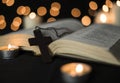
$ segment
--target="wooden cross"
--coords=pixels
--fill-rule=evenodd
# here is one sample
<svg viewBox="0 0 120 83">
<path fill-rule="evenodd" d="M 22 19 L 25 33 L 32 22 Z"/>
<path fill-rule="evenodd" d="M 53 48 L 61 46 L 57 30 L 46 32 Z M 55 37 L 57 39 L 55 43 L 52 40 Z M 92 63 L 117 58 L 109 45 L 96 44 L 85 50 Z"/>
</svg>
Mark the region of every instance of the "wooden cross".
<svg viewBox="0 0 120 83">
<path fill-rule="evenodd" d="M 41 31 L 39 29 L 35 29 L 34 32 L 34 34 L 35 38 L 31 38 L 28 40 L 30 45 L 32 46 L 33 45 L 38 45 L 39 46 L 39 50 L 40 50 L 42 56 L 41 56 L 43 61 L 46 62 L 50 62 L 52 59 L 52 57 L 49 52 L 48 47 L 48 46 L 52 41 L 51 37 L 45 37 L 43 36 Z"/>
</svg>

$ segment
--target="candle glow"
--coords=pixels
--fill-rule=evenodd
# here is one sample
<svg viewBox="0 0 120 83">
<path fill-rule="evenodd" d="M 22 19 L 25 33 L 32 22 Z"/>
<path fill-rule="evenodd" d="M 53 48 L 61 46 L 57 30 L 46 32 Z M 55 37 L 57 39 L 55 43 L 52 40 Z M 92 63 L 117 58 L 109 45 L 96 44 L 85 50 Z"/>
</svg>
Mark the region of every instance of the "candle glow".
<svg viewBox="0 0 120 83">
<path fill-rule="evenodd" d="M 11 50 L 18 49 L 18 47 L 10 44 L 8 44 L 8 50 Z"/>
<path fill-rule="evenodd" d="M 36 16 L 37 15 L 33 12 L 29 14 L 30 19 L 34 19 Z"/>
<path fill-rule="evenodd" d="M 73 77 L 77 76 L 81 76 L 85 74 L 90 72 L 91 71 L 91 67 L 89 65 L 81 63 L 68 63 L 70 64 L 66 64 L 61 67 L 61 71 Z"/>
<path fill-rule="evenodd" d="M 75 62 L 71 62 L 73 63 L 68 63 L 62 66 L 60 70 L 61 70 L 62 75 L 61 76 L 64 82 L 67 83 L 85 83 L 89 76 L 92 70 L 91 66 L 87 64 L 83 63 Z"/>
<path fill-rule="evenodd" d="M 11 44 L 8 44 L 8 50 L 12 48 Z"/>
<path fill-rule="evenodd" d="M 0 47 L 0 56 L 1 54 L 0 58 L 5 59 L 12 59 L 18 55 L 19 47 L 14 45 L 8 44 L 9 45 Z"/>
<path fill-rule="evenodd" d="M 78 73 L 79 73 L 83 72 L 84 68 L 83 68 L 82 64 L 78 64 L 76 67 L 75 71 Z"/>
</svg>

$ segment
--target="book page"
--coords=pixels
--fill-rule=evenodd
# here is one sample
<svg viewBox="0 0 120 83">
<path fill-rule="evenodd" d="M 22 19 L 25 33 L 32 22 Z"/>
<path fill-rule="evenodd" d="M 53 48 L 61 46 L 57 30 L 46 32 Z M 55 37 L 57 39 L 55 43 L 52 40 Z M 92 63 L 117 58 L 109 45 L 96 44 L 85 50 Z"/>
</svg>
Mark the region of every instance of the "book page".
<svg viewBox="0 0 120 83">
<path fill-rule="evenodd" d="M 120 39 L 120 27 L 115 26 L 111 25 L 103 24 L 95 24 L 91 25 L 92 26 L 85 28 L 87 29 L 80 30 L 76 32 L 75 31 L 72 35 L 71 33 L 70 35 L 63 38 L 64 39 L 72 40 L 85 43 L 90 44 L 97 46 L 104 47 L 104 48 L 108 48 L 108 49 Z"/>
</svg>

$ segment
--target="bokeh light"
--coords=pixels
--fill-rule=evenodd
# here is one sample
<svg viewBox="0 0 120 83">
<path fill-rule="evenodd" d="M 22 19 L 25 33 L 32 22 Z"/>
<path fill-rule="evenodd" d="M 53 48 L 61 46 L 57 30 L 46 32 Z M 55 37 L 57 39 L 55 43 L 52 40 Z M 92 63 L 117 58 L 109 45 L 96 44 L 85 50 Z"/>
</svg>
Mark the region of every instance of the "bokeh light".
<svg viewBox="0 0 120 83">
<path fill-rule="evenodd" d="M 18 26 L 20 26 L 22 22 L 22 19 L 19 17 L 15 17 L 13 20 L 13 25 Z"/>
<path fill-rule="evenodd" d="M 117 6 L 120 6 L 120 1 L 118 0 L 116 2 Z"/>
<path fill-rule="evenodd" d="M 11 25 L 11 30 L 13 31 L 17 31 L 19 28 L 19 26 L 14 26 L 12 23 Z"/>
<path fill-rule="evenodd" d="M 8 6 L 12 6 L 15 2 L 15 0 L 2 0 L 2 3 L 7 5 Z"/>
<path fill-rule="evenodd" d="M 30 15 L 28 14 L 32 11 L 31 10 L 29 6 L 25 6 L 25 13 L 24 11 L 23 15 Z"/>
<path fill-rule="evenodd" d="M 29 15 L 30 20 L 31 19 L 34 19 L 36 17 L 36 13 L 35 12 L 31 12 Z"/>
<path fill-rule="evenodd" d="M 19 6 L 17 9 L 17 14 L 20 15 L 28 15 L 31 11 L 30 7 L 28 6 Z"/>
<path fill-rule="evenodd" d="M 80 9 L 76 8 L 73 8 L 71 11 L 71 15 L 74 17 L 80 17 L 81 13 Z"/>
<path fill-rule="evenodd" d="M 0 15 L 0 28 L 1 30 L 5 28 L 6 27 L 6 23 L 5 18 L 3 15 Z"/>
<path fill-rule="evenodd" d="M 100 16 L 100 20 L 102 23 L 106 23 L 107 21 L 107 16 L 105 14 L 101 14 Z"/>
<path fill-rule="evenodd" d="M 46 7 L 42 6 L 40 6 L 37 10 L 37 14 L 40 16 L 42 16 L 46 15 L 47 11 Z"/>
<path fill-rule="evenodd" d="M 15 0 L 7 0 L 6 3 L 7 6 L 12 6 L 15 2 Z"/>
<path fill-rule="evenodd" d="M 82 17 L 81 21 L 84 26 L 89 26 L 91 24 L 91 20 L 89 16 L 86 15 Z"/>
<path fill-rule="evenodd" d="M 53 22 L 57 20 L 53 17 L 49 17 L 51 18 L 48 18 L 47 22 Z"/>
<path fill-rule="evenodd" d="M 95 10 L 99 9 L 98 8 L 98 6 L 96 2 L 94 1 L 90 1 L 89 4 L 90 9 Z"/>
<path fill-rule="evenodd" d="M 103 5 L 102 8 L 102 9 L 104 12 L 108 12 L 109 10 L 108 6 L 107 5 Z"/>
<path fill-rule="evenodd" d="M 113 4 L 111 0 L 106 0 L 105 3 L 109 8 L 112 8 L 113 6 Z"/>
<path fill-rule="evenodd" d="M 54 7 L 58 9 L 59 11 L 61 8 L 61 4 L 58 2 L 54 2 L 51 4 L 51 8 Z"/>
<path fill-rule="evenodd" d="M 95 19 L 95 22 L 98 23 L 109 23 L 107 22 L 108 20 L 109 14 L 105 12 L 102 12 L 102 11 L 98 13 Z"/>
<path fill-rule="evenodd" d="M 53 16 L 58 16 L 60 12 L 58 8 L 54 7 L 53 6 L 50 10 L 50 15 Z"/>
<path fill-rule="evenodd" d="M 11 25 L 11 30 L 16 31 L 18 30 L 22 22 L 22 19 L 19 17 L 15 17 L 13 20 L 12 24 Z"/>
<path fill-rule="evenodd" d="M 17 9 L 17 14 L 19 15 L 23 15 L 25 13 L 26 9 L 24 6 L 19 6 Z"/>
</svg>

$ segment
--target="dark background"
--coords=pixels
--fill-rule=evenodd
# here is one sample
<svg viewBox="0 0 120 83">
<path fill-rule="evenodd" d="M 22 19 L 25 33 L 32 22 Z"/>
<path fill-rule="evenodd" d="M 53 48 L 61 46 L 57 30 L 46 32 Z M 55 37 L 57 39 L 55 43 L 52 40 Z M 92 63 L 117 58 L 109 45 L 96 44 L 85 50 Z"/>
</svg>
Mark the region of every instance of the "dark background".
<svg viewBox="0 0 120 83">
<path fill-rule="evenodd" d="M 82 62 L 87 64 L 91 66 L 92 67 L 92 71 L 89 76 L 88 80 L 85 80 L 87 81 L 83 83 L 120 83 L 120 66 L 114 66 L 112 65 L 99 63 L 87 61 L 78 59 L 63 57 L 59 57 L 57 56 L 52 58 L 52 61 L 48 63 L 43 62 L 41 57 L 34 56 L 31 52 L 26 52 L 22 51 L 24 52 L 20 52 L 20 54 L 16 57 L 13 59 L 0 59 L 0 83 L 66 83 L 63 80 L 60 70 L 61 66 L 63 66 L 65 64 L 72 62 Z M 79 83 L 81 83 L 80 81 Z"/>
<path fill-rule="evenodd" d="M 50 9 L 50 6 L 52 2 L 59 2 L 61 4 L 61 8 L 60 13 L 59 15 L 55 17 L 56 19 L 67 18 L 74 18 L 80 20 L 81 20 L 81 18 L 85 15 L 91 16 L 89 17 L 93 20 L 92 21 L 94 20 L 94 16 L 89 15 L 88 13 L 89 7 L 89 3 L 91 0 L 15 0 L 15 1 L 14 5 L 9 7 L 2 3 L 2 0 L 1 0 L 0 5 L 0 15 L 4 15 L 6 20 L 7 24 L 6 28 L 4 30 L 0 30 L 0 35 L 13 31 L 10 28 L 10 24 L 11 24 L 14 17 L 18 16 L 22 18 L 23 16 L 17 14 L 16 11 L 18 7 L 22 5 L 25 6 L 29 6 L 31 8 L 31 12 L 36 12 L 37 8 L 40 6 L 45 6 L 47 9 L 48 10 Z M 71 15 L 71 9 L 73 8 L 79 8 L 81 12 L 81 16 L 77 18 L 76 18 Z M 102 5 L 105 4 L 105 0 L 92 0 L 94 1 L 98 4 L 98 10 L 97 8 L 96 12 L 101 9 Z M 51 17 L 51 16 L 48 11 L 47 14 L 43 17 L 43 22 L 46 22 L 49 17 Z M 21 25 L 20 29 L 23 28 L 23 25 Z M 111 0 L 113 2 L 117 0 Z"/>
</svg>

